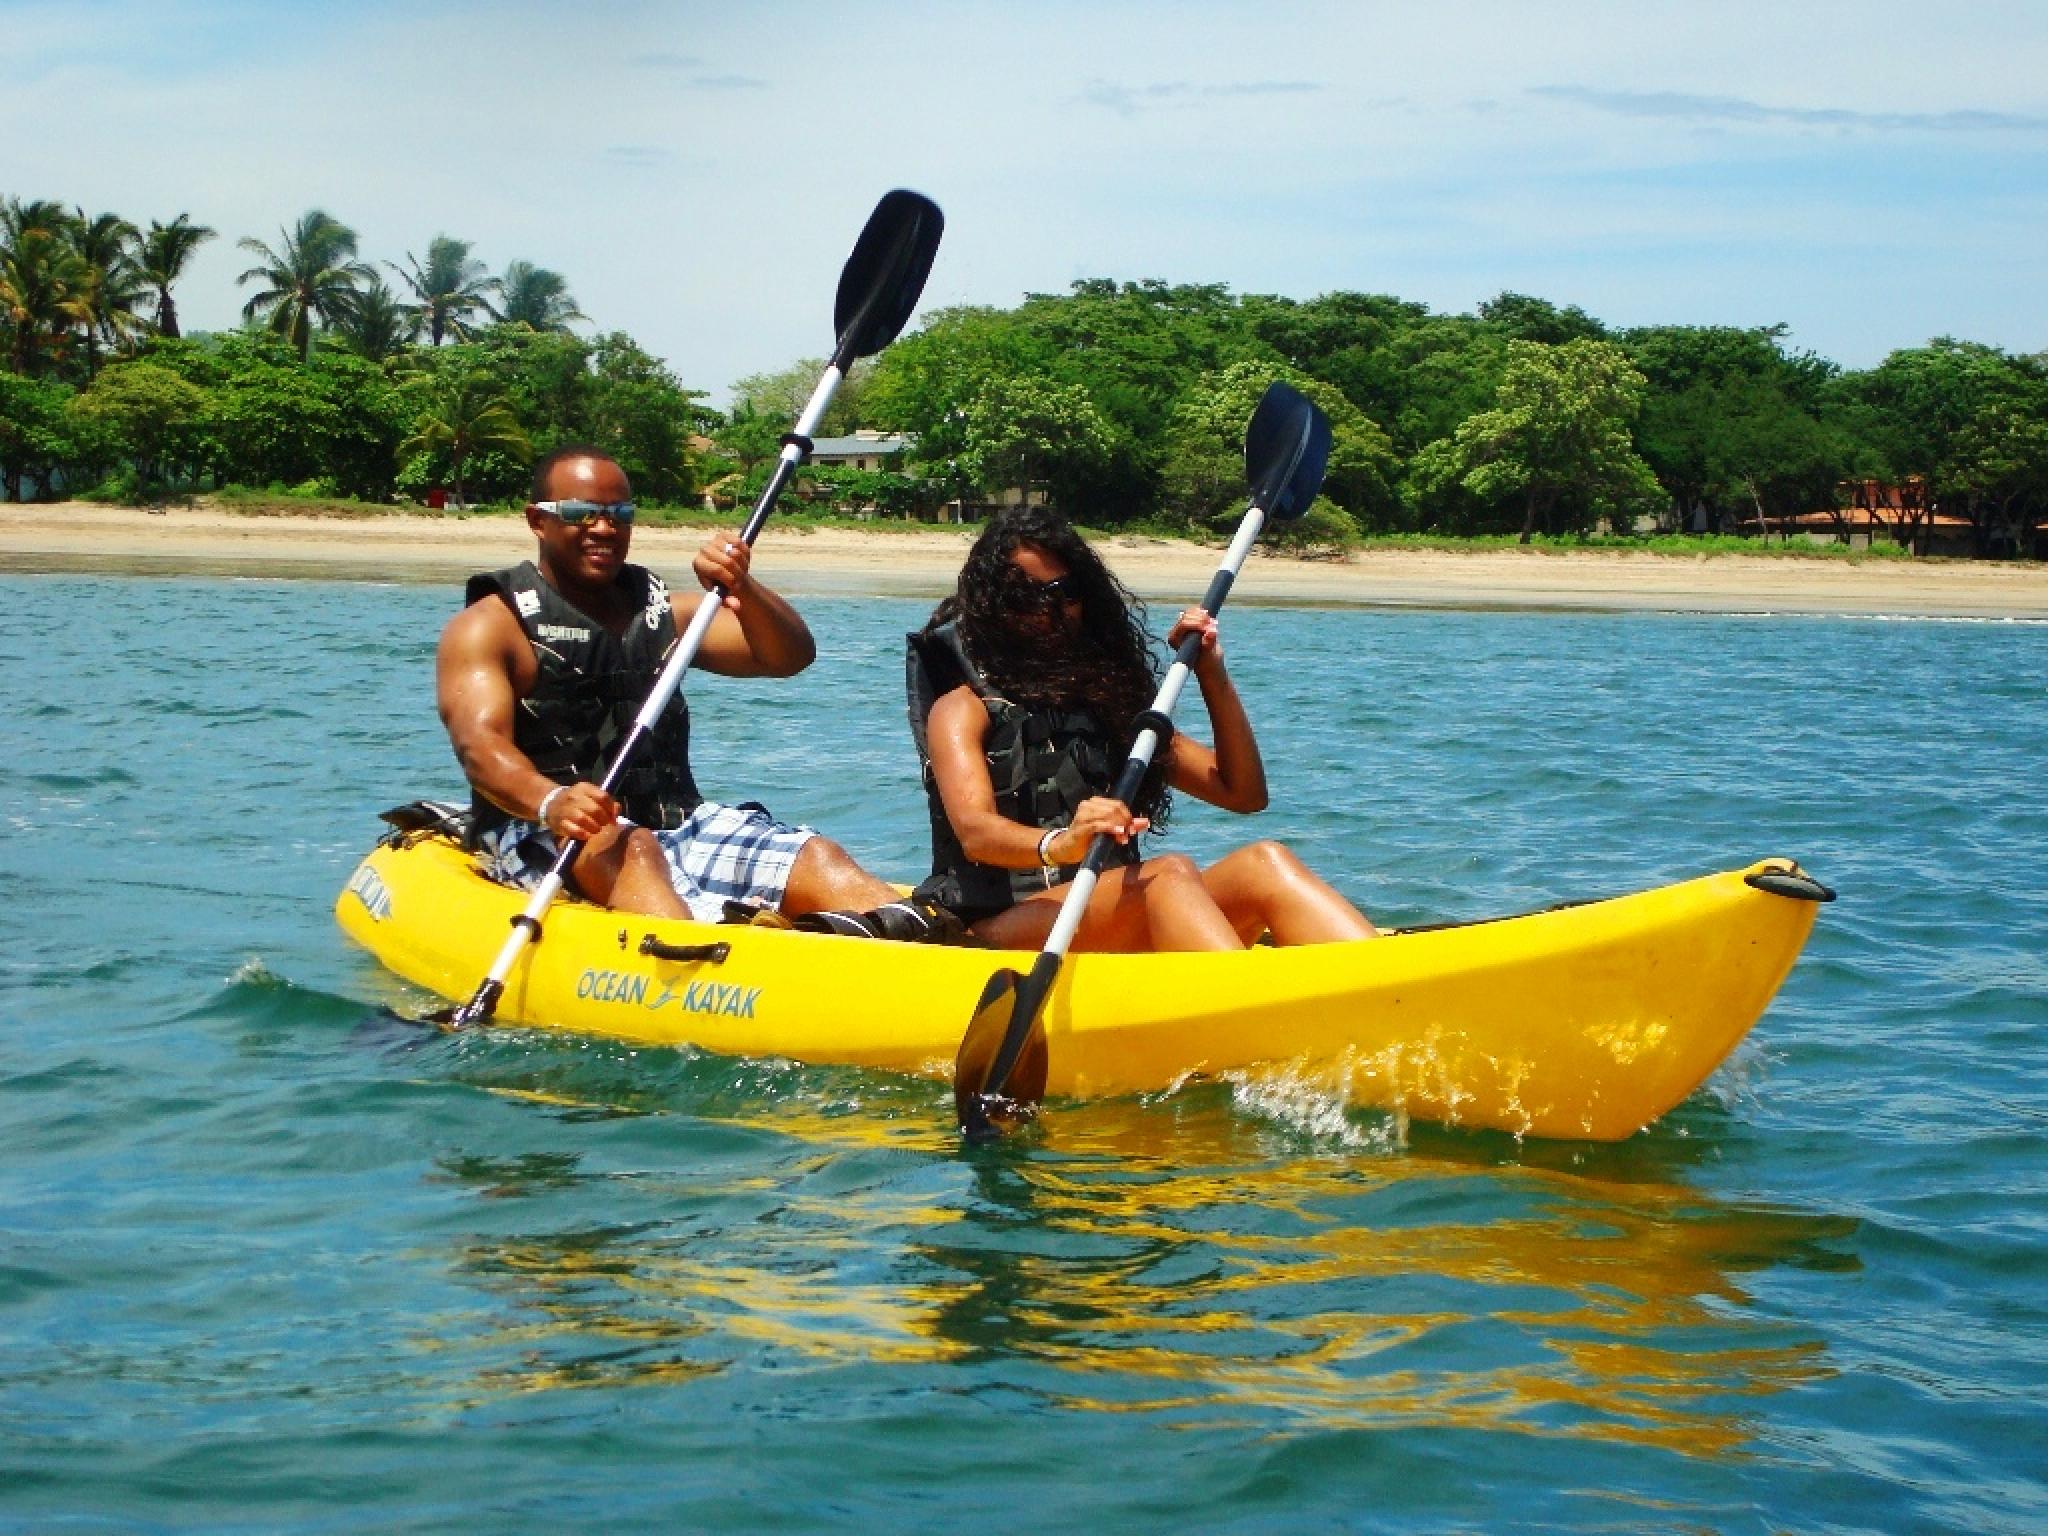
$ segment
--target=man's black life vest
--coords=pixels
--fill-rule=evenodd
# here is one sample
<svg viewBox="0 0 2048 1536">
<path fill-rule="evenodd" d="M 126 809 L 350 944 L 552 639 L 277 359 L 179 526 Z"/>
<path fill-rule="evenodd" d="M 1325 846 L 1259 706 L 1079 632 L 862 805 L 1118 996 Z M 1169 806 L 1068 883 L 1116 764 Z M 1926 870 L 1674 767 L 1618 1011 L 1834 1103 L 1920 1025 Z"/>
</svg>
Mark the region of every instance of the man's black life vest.
<svg viewBox="0 0 2048 1536">
<path fill-rule="evenodd" d="M 933 872 L 917 889 L 916 896 L 948 908 L 970 922 L 1005 909 L 1028 896 L 1071 880 L 1077 868 L 1009 870 L 968 860 L 948 819 L 932 768 L 927 729 L 928 714 L 938 699 L 965 682 L 980 696 L 990 718 L 984 748 L 998 811 L 1011 820 L 1042 828 L 1069 825 L 1082 800 L 1108 792 L 1122 763 L 1117 743 L 1092 712 L 1023 707 L 1001 696 L 988 685 L 967 655 L 954 623 L 908 634 L 906 675 L 910 724 L 920 758 L 931 824 Z M 1134 843 L 1111 847 L 1111 864 L 1136 864 L 1141 857 Z"/>
<path fill-rule="evenodd" d="M 516 703 L 513 741 L 542 774 L 560 783 L 600 780 L 618 740 L 628 732 L 678 638 L 665 583 L 646 568 L 626 564 L 615 580 L 637 612 L 617 637 L 559 595 L 530 560 L 516 567 L 470 577 L 466 589 L 466 603 L 499 597 L 511 608 L 535 652 L 540 669 L 532 693 Z M 650 829 L 679 826 L 702 800 L 688 762 L 689 718 L 686 701 L 678 691 L 614 790 L 624 817 Z M 514 819 L 473 791 L 474 837 Z"/>
</svg>

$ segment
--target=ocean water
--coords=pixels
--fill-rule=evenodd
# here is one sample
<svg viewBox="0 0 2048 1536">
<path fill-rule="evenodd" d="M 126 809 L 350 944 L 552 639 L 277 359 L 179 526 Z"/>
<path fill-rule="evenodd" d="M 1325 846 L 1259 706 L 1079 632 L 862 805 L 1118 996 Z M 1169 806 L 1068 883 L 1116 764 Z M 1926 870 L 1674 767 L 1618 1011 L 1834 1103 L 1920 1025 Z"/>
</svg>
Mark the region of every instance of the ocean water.
<svg viewBox="0 0 2048 1536">
<path fill-rule="evenodd" d="M 1225 624 L 1233 668 L 1262 732 L 1276 805 L 1255 823 L 1185 806 L 1171 845 L 1211 854 L 1252 833 L 1284 837 L 1382 920 L 1484 916 L 1790 854 L 1841 891 L 1770 1013 L 1713 1082 L 1646 1134 L 1606 1148 L 1406 1125 L 1305 1092 L 1205 1084 L 1156 1098 L 1054 1108 L 1038 1132 L 970 1156 L 955 1141 L 945 1085 L 496 1029 L 451 1037 L 404 1021 L 423 1001 L 350 948 L 329 909 L 386 804 L 459 786 L 432 708 L 431 649 L 454 595 L 421 587 L 49 576 L 0 578 L 0 868 L 10 900 L 0 958 L 0 1527 L 13 1532 L 934 1528 L 1217 1531 L 2042 1531 L 2048 1524 L 2048 626 L 1841 619 L 1234 608 Z M 923 817 L 901 713 L 901 636 L 923 604 L 839 597 L 805 602 L 824 655 L 794 683 L 699 682 L 700 779 L 825 828 L 878 869 L 918 874 Z"/>
</svg>

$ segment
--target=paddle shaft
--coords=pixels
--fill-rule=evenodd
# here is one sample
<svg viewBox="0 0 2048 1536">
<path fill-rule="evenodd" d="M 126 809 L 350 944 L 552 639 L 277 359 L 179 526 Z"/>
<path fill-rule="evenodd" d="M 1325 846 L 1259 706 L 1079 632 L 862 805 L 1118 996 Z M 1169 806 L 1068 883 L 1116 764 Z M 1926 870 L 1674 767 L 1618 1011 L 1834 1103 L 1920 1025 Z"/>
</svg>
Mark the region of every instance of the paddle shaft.
<svg viewBox="0 0 2048 1536">
<path fill-rule="evenodd" d="M 1025 982 L 1019 986 L 1010 1025 L 981 1090 L 985 1095 L 1000 1095 L 1022 1051 L 1040 1003 L 1046 995 L 1077 932 L 1114 844 L 1103 834 L 1095 834 L 1067 892 L 1054 925 Z M 1218 614 L 1243 563 L 1265 525 L 1266 512 L 1255 503 L 1249 507 L 1201 602 L 1210 615 Z M 1128 806 L 1139 792 L 1163 736 L 1157 725 L 1141 728 L 1111 793 Z M 1170 720 L 1183 692 L 1203 639 L 1199 633 L 1184 637 L 1148 713 Z"/>
<path fill-rule="evenodd" d="M 633 756 L 674 698 L 727 594 L 722 585 L 708 589 L 627 734 L 621 740 L 599 785 L 609 795 L 621 779 Z M 452 1017 L 457 1026 L 491 1017 L 510 971 L 527 944 L 539 936 L 541 920 L 565 886 L 583 843 L 571 840 L 561 845 L 553 864 L 517 917 L 488 973 L 468 1003 Z M 811 435 L 824 416 L 851 360 L 835 358 L 825 371 L 791 433 L 785 439 L 776 467 L 739 537 L 751 548 L 777 500 L 809 452 Z"/>
</svg>

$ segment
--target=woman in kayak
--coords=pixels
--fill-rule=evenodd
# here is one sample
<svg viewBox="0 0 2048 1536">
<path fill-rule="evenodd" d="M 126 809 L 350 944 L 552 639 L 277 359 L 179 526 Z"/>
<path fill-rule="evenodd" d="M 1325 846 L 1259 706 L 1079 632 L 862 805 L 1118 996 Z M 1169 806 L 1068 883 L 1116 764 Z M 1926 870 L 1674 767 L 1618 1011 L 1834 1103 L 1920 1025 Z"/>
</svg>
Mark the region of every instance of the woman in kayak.
<svg viewBox="0 0 2048 1536">
<path fill-rule="evenodd" d="M 1335 942 L 1376 936 L 1368 919 L 1278 842 L 1252 842 L 1203 869 L 1183 853 L 1140 859 L 1137 837 L 1166 825 L 1171 789 L 1238 813 L 1260 812 L 1268 803 L 1264 767 L 1243 705 L 1227 672 L 1216 618 L 1196 607 L 1182 613 L 1167 636 L 1169 650 L 1193 633 L 1203 636 L 1193 669 L 1217 736 L 1213 747 L 1179 734 L 1163 746 L 1133 806 L 1108 797 L 1136 734 L 1133 721 L 1152 702 L 1159 676 L 1137 602 L 1065 520 L 1048 509 L 1023 506 L 994 517 L 972 547 L 953 594 L 910 640 L 911 715 L 930 801 L 935 869 L 916 894 L 958 913 L 978 940 L 1003 948 L 1040 948 L 1058 915 L 1064 890 L 1098 833 L 1115 845 L 1073 943 L 1079 951 L 1218 950 L 1241 948 L 1266 932 L 1280 945 Z"/>
</svg>

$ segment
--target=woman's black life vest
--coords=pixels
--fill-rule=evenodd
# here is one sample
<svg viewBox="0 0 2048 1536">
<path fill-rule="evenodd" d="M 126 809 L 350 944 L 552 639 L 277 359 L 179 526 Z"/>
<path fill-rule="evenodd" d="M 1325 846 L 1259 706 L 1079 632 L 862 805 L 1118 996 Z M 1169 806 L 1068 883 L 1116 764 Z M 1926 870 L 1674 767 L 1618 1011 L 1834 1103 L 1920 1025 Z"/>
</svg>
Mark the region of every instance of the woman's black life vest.
<svg viewBox="0 0 2048 1536">
<path fill-rule="evenodd" d="M 615 581 L 637 612 L 617 637 L 559 594 L 530 560 L 516 567 L 470 577 L 466 589 L 466 603 L 499 597 L 511 608 L 535 652 L 540 670 L 531 694 L 517 702 L 512 740 L 543 774 L 561 784 L 600 780 L 618 740 L 628 733 L 678 639 L 667 588 L 657 575 L 641 566 L 624 565 Z M 677 692 L 613 791 L 626 818 L 651 829 L 679 826 L 702 800 L 688 762 L 689 718 L 686 700 Z M 473 791 L 474 838 L 515 818 Z"/>
<path fill-rule="evenodd" d="M 1117 743 L 1092 712 L 1021 706 L 999 695 L 987 684 L 966 653 L 954 623 L 908 634 L 906 673 L 909 718 L 920 759 L 931 824 L 933 870 L 914 895 L 945 907 L 970 922 L 1003 910 L 1026 897 L 1072 879 L 1077 867 L 1013 870 L 975 863 L 966 857 L 948 817 L 933 771 L 926 728 L 929 712 L 938 699 L 965 682 L 980 696 L 990 718 L 983 749 L 1000 814 L 1014 821 L 1043 828 L 1069 825 L 1082 800 L 1108 792 L 1122 763 Z M 1136 864 L 1141 857 L 1134 843 L 1111 847 L 1111 864 Z"/>
</svg>

